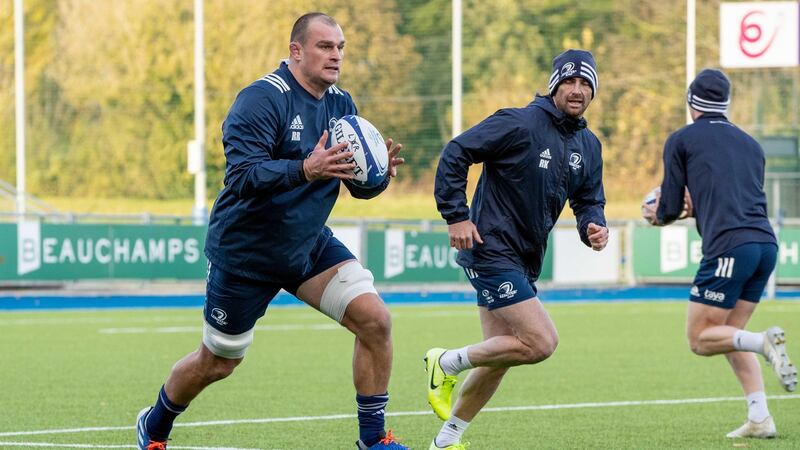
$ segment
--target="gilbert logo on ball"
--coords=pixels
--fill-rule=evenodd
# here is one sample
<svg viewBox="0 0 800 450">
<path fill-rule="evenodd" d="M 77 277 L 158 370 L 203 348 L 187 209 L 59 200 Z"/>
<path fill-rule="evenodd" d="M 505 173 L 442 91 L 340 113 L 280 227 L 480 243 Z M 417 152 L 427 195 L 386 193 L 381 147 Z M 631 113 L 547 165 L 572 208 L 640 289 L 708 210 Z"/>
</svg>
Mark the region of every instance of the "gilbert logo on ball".
<svg viewBox="0 0 800 450">
<path fill-rule="evenodd" d="M 352 152 L 353 156 L 346 162 L 353 162 L 357 165 L 353 170 L 355 177 L 347 181 L 359 187 L 372 188 L 382 184 L 388 175 L 389 159 L 385 142 L 377 128 L 364 118 L 354 115 L 347 115 L 338 120 L 334 126 L 332 140 L 334 145 L 344 142 L 348 142 L 347 150 Z"/>
</svg>

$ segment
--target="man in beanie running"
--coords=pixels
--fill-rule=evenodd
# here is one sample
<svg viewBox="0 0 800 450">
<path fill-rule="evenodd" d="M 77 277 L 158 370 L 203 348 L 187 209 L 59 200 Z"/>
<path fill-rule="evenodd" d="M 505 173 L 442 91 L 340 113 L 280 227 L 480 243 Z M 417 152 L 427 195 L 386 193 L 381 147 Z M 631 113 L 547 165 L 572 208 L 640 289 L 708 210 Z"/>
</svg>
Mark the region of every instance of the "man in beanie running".
<svg viewBox="0 0 800 450">
<path fill-rule="evenodd" d="M 598 78 L 592 53 L 581 50 L 568 50 L 554 58 L 548 96 L 538 96 L 527 107 L 502 109 L 448 143 L 441 153 L 435 180 L 435 197 L 439 211 L 448 224 L 450 245 L 459 250 L 457 259 L 476 291 L 484 341 L 456 349 L 432 348 L 426 355 L 428 400 L 437 416 L 445 422 L 429 449 L 464 449 L 466 444 L 460 439 L 468 425 L 492 396 L 510 367 L 541 362 L 555 351 L 558 341 L 556 328 L 538 298 L 535 283 L 540 273 L 549 234 L 568 200 L 577 218 L 577 227 L 581 240 L 594 250 L 601 251 L 609 241 L 604 212 L 605 199 L 602 182 L 601 143 L 587 127 L 583 114 L 598 90 Z M 483 162 L 483 169 L 471 206 L 467 205 L 466 188 L 469 165 Z M 451 410 L 451 394 L 459 373 L 472 368 L 461 389 L 459 398 Z"/>
<path fill-rule="evenodd" d="M 797 384 L 797 371 L 786 354 L 784 331 L 776 326 L 759 333 L 744 330 L 760 299 L 765 286 L 776 264 L 777 242 L 767 216 L 767 203 L 763 188 L 765 159 L 763 150 L 755 140 L 728 120 L 726 114 L 730 101 L 730 82 L 720 70 L 704 69 L 690 85 L 687 99 L 694 122 L 672 134 L 666 142 L 664 152 L 664 174 L 660 197 L 654 204 L 645 206 L 644 216 L 652 225 L 661 226 L 671 223 L 683 213 L 686 188 L 691 194 L 692 209 L 702 241 L 703 257 L 690 292 L 687 319 L 687 334 L 691 350 L 700 356 L 725 355 L 745 393 L 748 407 L 748 420 L 739 428 L 727 434 L 729 438 L 771 438 L 776 436 L 775 424 L 768 410 L 763 380 L 756 354 L 762 355 L 771 366 L 785 390 L 794 391 Z"/>
</svg>

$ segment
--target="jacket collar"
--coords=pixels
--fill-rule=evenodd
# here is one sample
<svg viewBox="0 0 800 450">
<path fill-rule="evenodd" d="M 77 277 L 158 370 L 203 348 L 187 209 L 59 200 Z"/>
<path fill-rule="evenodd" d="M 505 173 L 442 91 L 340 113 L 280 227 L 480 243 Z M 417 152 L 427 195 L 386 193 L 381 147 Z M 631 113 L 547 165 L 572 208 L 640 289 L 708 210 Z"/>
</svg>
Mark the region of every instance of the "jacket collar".
<svg viewBox="0 0 800 450">
<path fill-rule="evenodd" d="M 705 112 L 696 120 L 709 120 L 714 119 L 718 120 L 721 119 L 727 121 L 729 121 L 725 114 L 716 112 Z"/>
<path fill-rule="evenodd" d="M 551 96 L 542 96 L 537 94 L 534 100 L 531 104 L 544 110 L 549 114 L 553 123 L 562 134 L 573 134 L 587 127 L 587 121 L 582 117 L 577 119 L 565 114 L 556 107 Z"/>
</svg>

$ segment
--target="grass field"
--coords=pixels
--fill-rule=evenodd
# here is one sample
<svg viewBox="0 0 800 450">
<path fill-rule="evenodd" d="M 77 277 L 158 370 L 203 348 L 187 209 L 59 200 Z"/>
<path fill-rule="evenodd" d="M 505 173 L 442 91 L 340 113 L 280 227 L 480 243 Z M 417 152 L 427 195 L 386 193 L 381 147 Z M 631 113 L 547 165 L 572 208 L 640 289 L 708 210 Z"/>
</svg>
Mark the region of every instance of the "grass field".
<svg viewBox="0 0 800 450">
<path fill-rule="evenodd" d="M 560 332 L 560 345 L 554 356 L 542 364 L 512 369 L 487 410 L 478 416 L 465 435 L 475 449 L 594 448 L 598 449 L 715 448 L 800 448 L 800 396 L 783 393 L 771 372 L 764 371 L 770 406 L 781 436 L 768 442 L 727 440 L 723 434 L 739 426 L 747 414 L 739 388 L 723 357 L 701 358 L 688 352 L 683 332 L 686 305 L 682 302 L 628 303 L 589 302 L 576 304 L 546 304 Z M 133 448 L 135 433 L 132 425 L 137 412 L 151 402 L 173 363 L 199 344 L 201 312 L 195 308 L 0 313 L 2 329 L 0 336 L 0 448 Z M 357 433 L 350 370 L 352 337 L 315 311 L 301 307 L 271 309 L 259 323 L 254 345 L 234 375 L 205 391 L 179 419 L 170 448 L 303 449 L 352 449 Z M 388 424 L 406 445 L 425 450 L 442 423 L 427 409 L 422 355 L 430 346 L 461 346 L 480 338 L 475 307 L 467 305 L 393 305 L 395 356 Z M 800 304 L 790 301 L 769 301 L 760 307 L 750 325 L 755 330 L 777 323 L 786 329 L 790 354 L 800 358 Z"/>
</svg>

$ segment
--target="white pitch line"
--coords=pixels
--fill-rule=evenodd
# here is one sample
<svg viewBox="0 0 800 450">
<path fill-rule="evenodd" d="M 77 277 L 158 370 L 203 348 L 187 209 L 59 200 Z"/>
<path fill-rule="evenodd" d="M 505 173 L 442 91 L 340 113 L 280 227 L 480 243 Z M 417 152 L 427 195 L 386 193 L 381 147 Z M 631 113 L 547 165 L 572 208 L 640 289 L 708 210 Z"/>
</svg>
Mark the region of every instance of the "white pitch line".
<svg viewBox="0 0 800 450">
<path fill-rule="evenodd" d="M 51 443 L 29 442 L 0 442 L 0 447 L 5 446 L 30 447 L 70 448 L 139 448 L 135 445 L 106 445 L 84 444 L 71 444 Z M 229 447 L 207 447 L 185 446 L 177 446 L 169 445 L 170 449 L 204 450 L 262 450 L 260 449 L 243 448 Z"/>
<path fill-rule="evenodd" d="M 543 410 L 578 409 L 589 408 L 674 405 L 716 403 L 738 401 L 742 401 L 744 397 L 714 397 L 710 398 L 674 399 L 627 401 L 540 405 L 498 407 L 484 408 L 481 412 L 538 411 Z M 305 416 L 270 418 L 208 421 L 199 422 L 175 423 L 174 427 L 198 427 L 224 425 L 253 424 L 296 422 L 349 419 L 358 417 L 354 414 L 336 414 L 321 416 Z M 133 430 L 135 426 L 123 426 L 119 427 L 98 427 L 8 432 L 0 432 L 0 437 L 40 435 L 48 435 L 104 431 Z M 423 411 L 411 411 L 389 412 L 385 416 L 415 416 L 432 414 L 430 410 Z M 768 400 L 779 400 L 800 399 L 800 393 L 787 395 L 769 396 Z"/>
<path fill-rule="evenodd" d="M 98 329 L 98 332 L 102 334 L 128 334 L 161 333 L 198 333 L 202 332 L 202 327 L 194 326 L 188 326 L 184 327 L 159 327 L 155 328 L 137 327 L 106 328 Z M 285 325 L 263 325 L 254 327 L 255 331 L 285 331 L 308 330 L 337 330 L 343 328 L 337 324 L 311 324 L 307 325 L 293 324 L 287 324 Z"/>
</svg>

